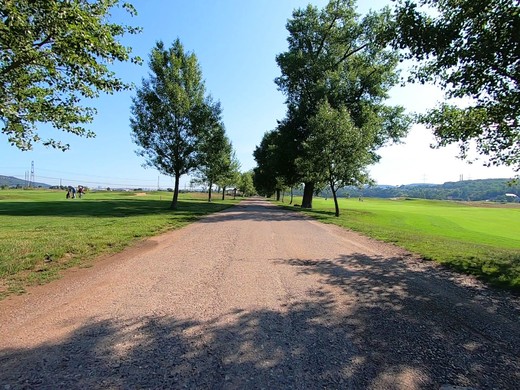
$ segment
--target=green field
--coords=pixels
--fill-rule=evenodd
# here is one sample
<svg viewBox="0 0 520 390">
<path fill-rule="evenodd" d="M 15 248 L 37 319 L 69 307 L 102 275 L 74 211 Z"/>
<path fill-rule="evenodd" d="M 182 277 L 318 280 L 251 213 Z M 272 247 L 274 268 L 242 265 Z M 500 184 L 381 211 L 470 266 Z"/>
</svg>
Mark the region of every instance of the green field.
<svg viewBox="0 0 520 390">
<path fill-rule="evenodd" d="M 332 199 L 314 198 L 312 211 L 300 210 L 323 222 L 336 224 L 365 234 L 383 241 L 390 242 L 420 255 L 426 259 L 433 260 L 463 272 L 475 275 L 493 284 L 520 291 L 520 204 L 468 203 L 411 199 L 401 199 L 389 200 L 366 198 L 361 202 L 357 199 L 340 199 L 341 214 L 339 218 L 334 217 L 334 204 Z M 294 203 L 300 205 L 301 199 L 295 198 Z"/>
<path fill-rule="evenodd" d="M 65 191 L 33 190 L 1 190 L 0 195 L 0 297 L 23 291 L 27 285 L 44 283 L 59 277 L 60 271 L 71 266 L 88 267 L 98 255 L 117 252 L 140 239 L 184 226 L 205 214 L 222 210 L 236 202 L 232 200 L 207 202 L 205 194 L 181 194 L 179 210 L 174 212 L 168 209 L 172 194 L 167 192 L 136 193 L 132 192 L 101 192 L 89 193 L 82 199 L 65 199 Z M 334 217 L 334 205 L 332 199 L 315 198 L 312 211 L 300 210 L 323 222 L 332 223 L 358 231 L 375 238 L 398 245 L 422 256 L 484 279 L 492 283 L 520 291 L 520 209 L 518 205 L 479 204 L 408 199 L 382 200 L 369 198 L 360 203 L 357 199 L 340 199 L 341 217 Z M 295 203 L 301 203 L 296 197 Z"/>
<path fill-rule="evenodd" d="M 173 193 L 165 192 L 138 193 L 134 192 L 89 192 L 81 199 L 65 199 L 65 191 L 35 190 L 0 190 L 0 298 L 12 293 L 22 292 L 27 285 L 40 284 L 59 277 L 60 271 L 71 266 L 89 267 L 96 256 L 109 253 L 116 253 L 137 240 L 183 226 L 206 214 L 222 210 L 237 202 L 232 200 L 207 202 L 207 194 L 180 194 L 179 210 L 175 211 L 168 210 Z"/>
</svg>

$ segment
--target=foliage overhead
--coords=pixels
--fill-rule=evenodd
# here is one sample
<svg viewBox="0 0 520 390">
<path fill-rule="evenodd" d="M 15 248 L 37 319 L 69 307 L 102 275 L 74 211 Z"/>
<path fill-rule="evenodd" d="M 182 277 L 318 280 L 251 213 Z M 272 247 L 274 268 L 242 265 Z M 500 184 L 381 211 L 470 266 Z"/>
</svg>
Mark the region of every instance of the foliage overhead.
<svg viewBox="0 0 520 390">
<path fill-rule="evenodd" d="M 95 113 L 94 108 L 83 105 L 84 101 L 98 96 L 102 92 L 111 93 L 131 88 L 110 70 L 110 64 L 117 61 L 141 62 L 138 57 L 130 57 L 131 49 L 121 44 L 117 39 L 128 33 L 133 34 L 140 32 L 139 28 L 110 22 L 110 11 L 116 7 L 122 7 L 132 15 L 137 14 L 132 5 L 116 0 L 76 0 L 72 1 L 54 0 L 8 0 L 0 2 L 0 118 L 3 123 L 2 133 L 6 134 L 10 143 L 21 150 L 30 150 L 36 142 L 66 151 L 70 146 L 52 137 L 43 139 L 36 127 L 43 123 L 49 123 L 53 128 L 80 136 L 91 137 L 96 136 L 92 131 L 85 129 L 84 124 L 91 122 Z"/>
<path fill-rule="evenodd" d="M 513 167 L 516 171 L 520 171 L 520 7 L 517 0 L 422 0 L 418 1 L 398 0 L 395 12 L 396 16 L 394 46 L 407 50 L 405 56 L 418 60 L 420 64 L 414 68 L 411 78 L 423 83 L 433 81 L 443 88 L 449 101 L 441 104 L 419 117 L 420 121 L 433 129 L 439 147 L 458 142 L 462 159 L 470 157 L 473 142 L 479 154 L 486 156 L 486 165 L 504 165 Z M 463 99 L 464 105 L 456 99 Z"/>
</svg>

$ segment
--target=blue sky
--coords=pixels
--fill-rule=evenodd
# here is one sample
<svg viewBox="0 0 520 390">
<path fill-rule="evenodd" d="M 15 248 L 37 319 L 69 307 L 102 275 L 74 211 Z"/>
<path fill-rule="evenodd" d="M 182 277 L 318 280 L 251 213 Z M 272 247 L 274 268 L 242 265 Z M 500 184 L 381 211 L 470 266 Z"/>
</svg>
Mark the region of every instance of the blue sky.
<svg viewBox="0 0 520 390">
<path fill-rule="evenodd" d="M 148 73 L 147 56 L 157 40 L 163 40 L 168 47 L 178 37 L 187 49 L 197 55 L 206 83 L 207 92 L 222 103 L 225 126 L 244 171 L 254 168 L 253 151 L 265 132 L 274 128 L 278 119 L 282 119 L 285 113 L 284 97 L 277 89 L 273 80 L 280 74 L 274 56 L 287 49 L 285 25 L 293 10 L 311 3 L 321 7 L 327 1 L 275 0 L 132 0 L 139 14 L 133 18 L 121 12 L 114 12 L 114 18 L 143 28 L 143 33 L 125 38 L 124 43 L 133 47 L 133 53 L 145 59 L 144 65 L 120 64 L 114 68 L 120 77 L 139 86 Z M 4 134 L 0 135 L 0 174 L 22 178 L 31 170 L 31 162 L 34 161 L 35 180 L 52 184 L 86 185 L 90 187 L 130 187 L 163 188 L 172 187 L 172 179 L 161 175 L 153 168 L 142 168 L 143 159 L 135 154 L 136 146 L 131 140 L 129 122 L 132 92 L 104 95 L 92 103 L 99 111 L 90 127 L 98 136 L 93 139 L 85 139 L 59 132 L 54 136 L 71 144 L 71 150 L 64 152 L 37 146 L 31 152 L 22 152 L 9 145 Z M 485 168 L 478 162 L 471 165 L 456 159 L 457 147 L 433 150 L 428 147 L 434 141 L 430 131 L 416 124 L 402 144 L 382 148 L 380 163 L 370 168 L 373 177 L 378 183 L 395 185 L 422 182 L 439 183 L 458 180 L 461 174 L 466 179 L 475 179 L 513 176 L 515 172 L 507 168 Z M 434 105 L 443 96 L 435 87 L 410 85 L 392 91 L 390 103 L 403 105 L 411 111 L 421 111 Z M 388 0 L 360 0 L 357 9 L 362 13 L 392 3 Z M 181 179 L 181 187 L 188 187 L 189 177 Z"/>
</svg>

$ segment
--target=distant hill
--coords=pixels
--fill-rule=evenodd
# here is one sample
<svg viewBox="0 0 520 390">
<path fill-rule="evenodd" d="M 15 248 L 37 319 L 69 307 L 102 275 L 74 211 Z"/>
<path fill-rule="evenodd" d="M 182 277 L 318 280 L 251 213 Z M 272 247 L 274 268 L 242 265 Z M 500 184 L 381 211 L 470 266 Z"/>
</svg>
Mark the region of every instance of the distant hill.
<svg viewBox="0 0 520 390">
<path fill-rule="evenodd" d="M 415 184 L 396 186 L 390 186 L 386 185 L 382 186 L 365 187 L 361 189 L 354 187 L 349 187 L 339 190 L 338 195 L 342 197 L 348 196 L 353 197 L 357 197 L 361 196 L 366 197 L 391 198 L 403 197 L 446 200 L 477 201 L 514 201 L 518 202 L 520 198 L 520 184 L 510 185 L 510 179 L 484 179 L 480 180 L 469 180 L 454 182 L 447 182 L 443 184 Z M 506 194 L 514 194 L 516 197 L 506 196 Z M 322 195 L 328 195 L 326 190 Z"/>
<path fill-rule="evenodd" d="M 26 180 L 19 179 L 15 177 L 10 176 L 6 176 L 0 175 L 0 187 L 4 186 L 13 187 L 24 187 L 28 184 Z M 32 188 L 33 187 L 40 188 L 48 188 L 51 186 L 45 183 L 33 182 L 35 183 L 31 183 Z"/>
</svg>

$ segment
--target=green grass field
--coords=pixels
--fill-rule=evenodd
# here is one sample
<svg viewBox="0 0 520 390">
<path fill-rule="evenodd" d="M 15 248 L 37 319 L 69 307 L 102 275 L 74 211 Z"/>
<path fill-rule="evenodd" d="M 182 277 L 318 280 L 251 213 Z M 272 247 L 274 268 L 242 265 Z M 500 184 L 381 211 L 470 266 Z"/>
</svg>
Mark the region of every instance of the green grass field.
<svg viewBox="0 0 520 390">
<path fill-rule="evenodd" d="M 0 298 L 12 293 L 22 292 L 27 285 L 44 283 L 59 277 L 60 271 L 71 266 L 88 267 L 97 256 L 117 252 L 140 239 L 184 226 L 203 215 L 221 210 L 236 202 L 232 200 L 207 202 L 205 194 L 181 194 L 178 212 L 168 210 L 172 194 L 165 192 L 138 193 L 130 192 L 103 192 L 89 193 L 82 199 L 65 199 L 65 191 L 31 190 L 1 190 L 0 195 Z M 494 284 L 520 291 L 520 207 L 516 205 L 477 204 L 404 199 L 392 200 L 366 199 L 361 203 L 356 199 L 340 199 L 341 217 L 334 217 L 334 205 L 332 199 L 315 198 L 312 211 L 300 210 L 323 222 L 332 223 L 361 232 L 372 237 L 401 246 L 427 259 L 434 260 L 463 272 L 473 274 Z M 297 205 L 301 199 L 294 199 Z"/>
<path fill-rule="evenodd" d="M 65 191 L 35 190 L 0 190 L 0 298 L 12 293 L 22 292 L 27 285 L 40 284 L 59 277 L 60 271 L 71 266 L 89 267 L 95 257 L 102 254 L 116 253 L 137 240 L 183 226 L 206 214 L 222 210 L 237 202 L 230 199 L 225 201 L 217 200 L 215 195 L 213 203 L 207 203 L 207 194 L 180 194 L 179 210 L 175 211 L 168 210 L 173 193 L 165 192 L 137 193 L 133 192 L 89 192 L 81 199 L 65 199 Z"/>
<path fill-rule="evenodd" d="M 384 241 L 393 243 L 420 255 L 426 259 L 433 260 L 463 272 L 475 275 L 493 284 L 520 291 L 520 205 L 516 204 L 505 205 L 482 203 L 467 203 L 410 199 L 399 199 L 393 200 L 366 198 L 361 202 L 357 199 L 340 199 L 341 214 L 339 218 L 334 217 L 334 204 L 332 199 L 314 198 L 312 211 L 300 210 L 323 222 L 336 224 Z M 301 199 L 295 198 L 294 203 L 300 205 Z"/>
</svg>

